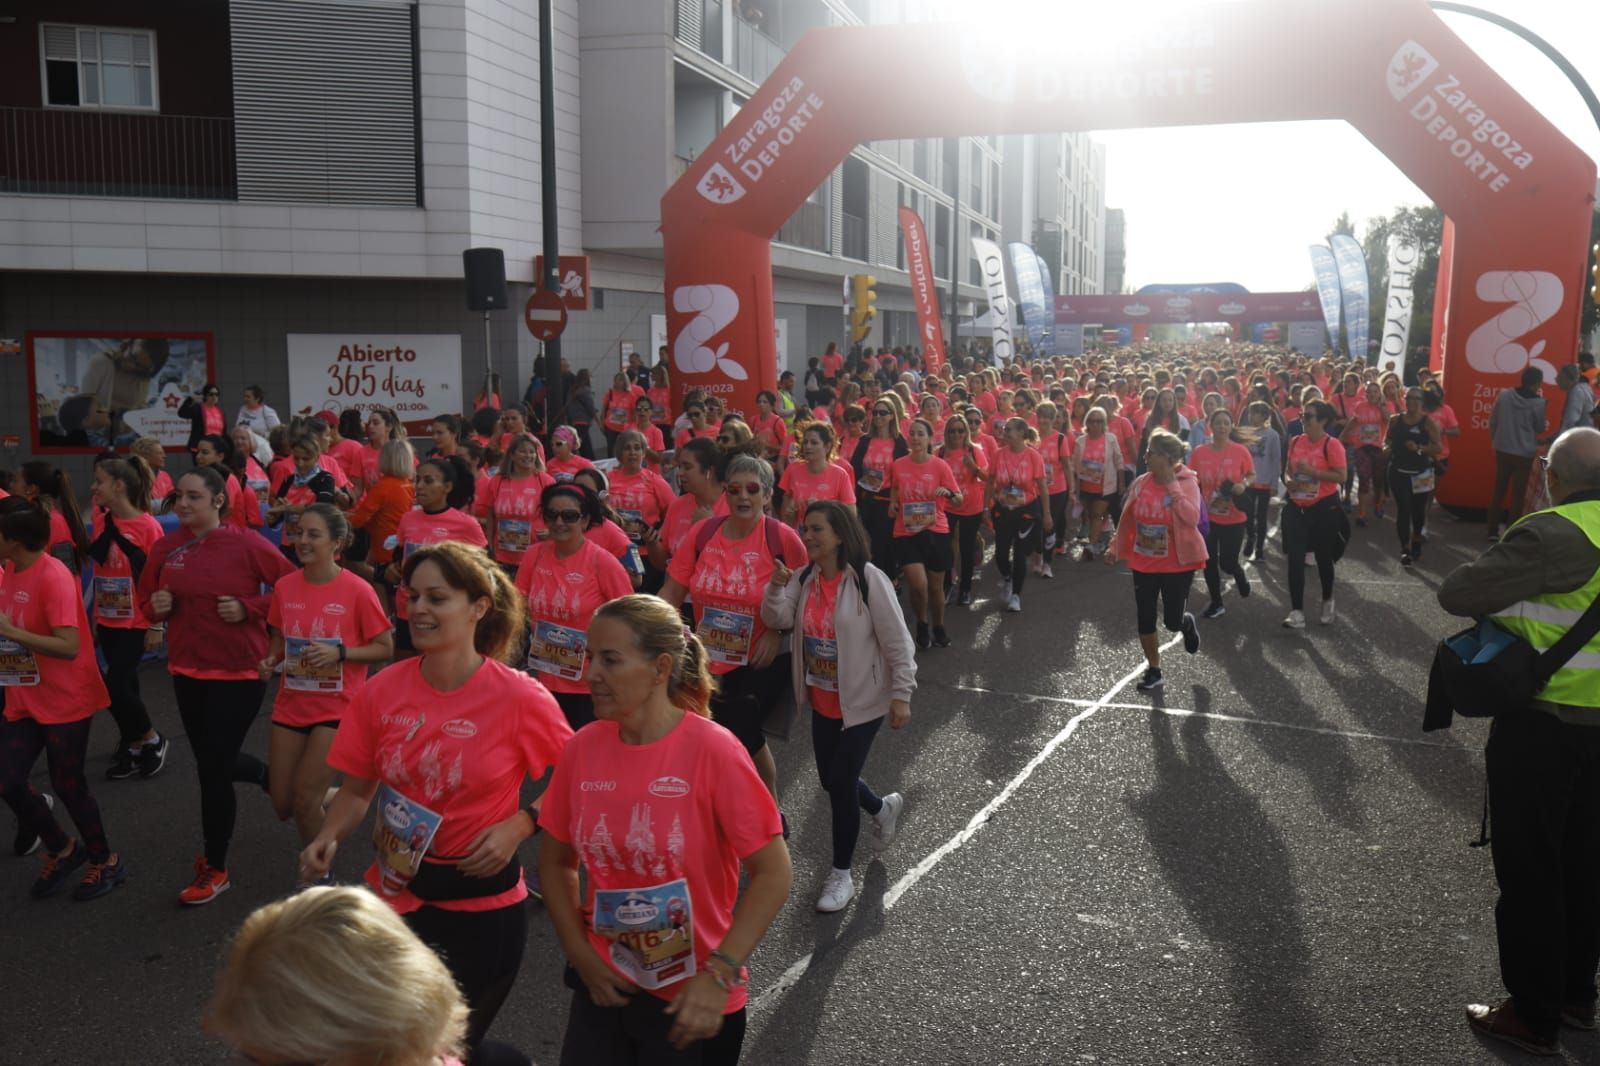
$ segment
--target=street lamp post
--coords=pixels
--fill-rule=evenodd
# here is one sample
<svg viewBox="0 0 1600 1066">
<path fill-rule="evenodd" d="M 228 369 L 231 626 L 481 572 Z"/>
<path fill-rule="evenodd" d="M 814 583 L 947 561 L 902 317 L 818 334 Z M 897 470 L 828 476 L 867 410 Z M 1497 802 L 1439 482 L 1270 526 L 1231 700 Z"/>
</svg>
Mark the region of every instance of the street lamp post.
<svg viewBox="0 0 1600 1066">
<path fill-rule="evenodd" d="M 1434 10 L 1463 14 L 1479 18 L 1501 27 L 1524 39 L 1547 57 L 1567 76 L 1585 102 L 1597 126 L 1600 127 L 1600 99 L 1573 65 L 1557 50 L 1541 37 L 1522 25 L 1496 13 L 1447 0 L 1432 0 L 1430 5 Z"/>
</svg>

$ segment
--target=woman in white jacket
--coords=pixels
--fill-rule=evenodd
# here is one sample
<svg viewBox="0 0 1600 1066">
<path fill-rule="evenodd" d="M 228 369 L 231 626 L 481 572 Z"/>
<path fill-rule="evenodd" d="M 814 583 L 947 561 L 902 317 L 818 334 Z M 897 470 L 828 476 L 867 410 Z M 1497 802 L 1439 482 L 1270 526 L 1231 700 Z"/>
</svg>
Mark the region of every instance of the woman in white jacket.
<svg viewBox="0 0 1600 1066">
<path fill-rule="evenodd" d="M 833 862 L 815 907 L 825 913 L 843 909 L 855 893 L 850 871 L 863 809 L 871 817 L 875 832 L 884 846 L 892 841 L 905 800 L 897 792 L 880 798 L 859 778 L 873 742 L 886 716 L 895 730 L 908 724 L 916 671 L 913 645 L 891 580 L 871 562 L 867 533 L 854 513 L 835 501 L 814 501 L 806 510 L 801 536 L 811 561 L 797 576 L 778 562 L 764 595 L 761 614 L 768 627 L 791 632 L 793 681 L 798 707 L 811 710 L 813 744 L 819 776 L 832 806 Z"/>
</svg>

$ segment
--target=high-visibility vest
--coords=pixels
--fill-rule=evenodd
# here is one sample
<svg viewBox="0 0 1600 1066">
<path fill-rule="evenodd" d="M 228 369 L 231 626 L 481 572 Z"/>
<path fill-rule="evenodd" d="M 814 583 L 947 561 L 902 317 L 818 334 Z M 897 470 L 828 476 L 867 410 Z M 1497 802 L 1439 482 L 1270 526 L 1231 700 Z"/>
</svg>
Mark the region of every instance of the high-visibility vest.
<svg viewBox="0 0 1600 1066">
<path fill-rule="evenodd" d="M 792 430 L 796 412 L 796 404 L 788 390 L 777 390 L 779 401 L 779 412 L 787 426 Z"/>
<path fill-rule="evenodd" d="M 1600 570 L 1578 589 L 1563 593 L 1545 593 L 1519 602 L 1492 615 L 1497 625 L 1525 640 L 1541 653 L 1550 648 L 1575 624 L 1600 593 Z M 1600 633 L 1556 671 L 1538 697 L 1539 701 L 1567 706 L 1600 708 Z M 1600 500 L 1558 505 L 1537 515 L 1555 514 L 1576 525 L 1596 548 L 1600 550 Z"/>
</svg>

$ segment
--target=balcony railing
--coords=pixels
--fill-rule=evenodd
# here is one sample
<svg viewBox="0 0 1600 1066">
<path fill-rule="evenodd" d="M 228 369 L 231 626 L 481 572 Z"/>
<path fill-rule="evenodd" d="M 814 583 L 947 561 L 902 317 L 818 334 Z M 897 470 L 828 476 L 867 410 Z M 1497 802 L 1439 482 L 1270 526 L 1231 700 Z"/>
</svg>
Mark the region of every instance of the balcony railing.
<svg viewBox="0 0 1600 1066">
<path fill-rule="evenodd" d="M 777 233 L 775 240 L 782 243 L 825 253 L 830 252 L 826 205 L 807 200 L 798 209 Z"/>
<path fill-rule="evenodd" d="M 238 198 L 233 119 L 224 118 L 10 107 L 0 109 L 0 192 L 175 199 L 231 200 Z"/>
<path fill-rule="evenodd" d="M 785 53 L 780 45 L 742 19 L 735 18 L 734 23 L 734 70 L 757 84 L 764 82 L 784 57 Z"/>
<path fill-rule="evenodd" d="M 865 219 L 847 212 L 842 215 L 842 257 L 864 261 L 867 257 L 867 227 Z"/>
</svg>

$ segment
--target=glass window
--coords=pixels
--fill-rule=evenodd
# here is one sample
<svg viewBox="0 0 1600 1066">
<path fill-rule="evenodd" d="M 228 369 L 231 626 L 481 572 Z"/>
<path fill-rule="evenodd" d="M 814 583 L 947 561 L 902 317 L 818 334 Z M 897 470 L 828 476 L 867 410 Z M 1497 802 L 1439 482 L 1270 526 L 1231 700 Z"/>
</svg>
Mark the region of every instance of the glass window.
<svg viewBox="0 0 1600 1066">
<path fill-rule="evenodd" d="M 148 31 L 44 24 L 41 28 L 44 78 L 43 90 L 46 106 L 146 110 L 158 110 L 154 34 Z"/>
</svg>

